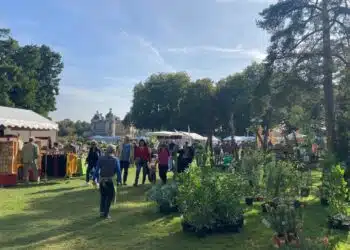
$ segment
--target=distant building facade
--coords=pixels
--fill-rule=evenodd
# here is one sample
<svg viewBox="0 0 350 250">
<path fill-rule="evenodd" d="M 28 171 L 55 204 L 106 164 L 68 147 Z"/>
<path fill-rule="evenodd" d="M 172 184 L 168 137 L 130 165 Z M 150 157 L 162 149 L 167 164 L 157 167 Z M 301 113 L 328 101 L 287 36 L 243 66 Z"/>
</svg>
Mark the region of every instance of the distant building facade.
<svg viewBox="0 0 350 250">
<path fill-rule="evenodd" d="M 93 117 L 91 121 L 91 127 L 92 135 L 97 136 L 95 135 L 102 136 L 123 136 L 128 135 L 132 137 L 136 134 L 136 128 L 133 126 L 125 127 L 122 123 L 121 119 L 113 114 L 112 109 L 110 109 L 106 116 L 103 116 L 103 114 L 98 112 L 98 110 L 96 113 Z"/>
</svg>

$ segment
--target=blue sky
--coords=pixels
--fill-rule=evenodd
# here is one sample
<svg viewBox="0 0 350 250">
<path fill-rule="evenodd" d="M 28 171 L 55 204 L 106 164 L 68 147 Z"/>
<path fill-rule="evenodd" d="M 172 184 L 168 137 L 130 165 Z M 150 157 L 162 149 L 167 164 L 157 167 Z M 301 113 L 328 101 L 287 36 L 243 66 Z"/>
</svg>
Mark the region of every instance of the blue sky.
<svg viewBox="0 0 350 250">
<path fill-rule="evenodd" d="M 131 106 L 133 85 L 155 72 L 187 71 L 193 78 L 210 77 L 217 80 L 242 69 L 253 61 L 262 59 L 268 44 L 268 35 L 257 27 L 255 22 L 259 12 L 275 0 L 49 0 L 16 0 L 1 2 L 0 19 L 0 27 L 11 28 L 13 36 L 23 44 L 46 44 L 62 54 L 65 67 L 61 77 L 60 94 L 57 99 L 57 111 L 51 114 L 54 120 L 68 119 L 89 121 L 97 110 L 105 114 L 111 107 L 114 113 L 122 118 Z"/>
</svg>

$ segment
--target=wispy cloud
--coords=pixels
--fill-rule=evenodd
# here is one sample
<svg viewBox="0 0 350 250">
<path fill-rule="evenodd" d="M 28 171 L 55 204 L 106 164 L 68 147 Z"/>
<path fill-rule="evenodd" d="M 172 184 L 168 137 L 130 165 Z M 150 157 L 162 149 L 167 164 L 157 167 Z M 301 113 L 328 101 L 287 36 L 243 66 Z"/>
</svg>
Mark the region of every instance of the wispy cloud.
<svg viewBox="0 0 350 250">
<path fill-rule="evenodd" d="M 266 54 L 261 51 L 257 49 L 245 49 L 240 45 L 234 48 L 228 48 L 213 46 L 198 46 L 192 47 L 174 48 L 170 48 L 169 47 L 168 52 L 179 53 L 189 54 L 191 53 L 210 52 L 226 54 L 237 54 L 241 55 L 258 60 L 263 60 L 266 56 Z"/>
<path fill-rule="evenodd" d="M 121 33 L 121 35 L 127 38 L 133 39 L 137 41 L 140 47 L 144 49 L 150 53 L 150 57 L 149 58 L 150 60 L 155 62 L 164 68 L 165 71 L 171 71 L 169 72 L 176 71 L 174 67 L 172 65 L 168 64 L 164 58 L 161 54 L 158 48 L 152 44 L 153 43 L 140 36 L 135 35 L 131 35 L 131 34 L 123 30 Z"/>
</svg>

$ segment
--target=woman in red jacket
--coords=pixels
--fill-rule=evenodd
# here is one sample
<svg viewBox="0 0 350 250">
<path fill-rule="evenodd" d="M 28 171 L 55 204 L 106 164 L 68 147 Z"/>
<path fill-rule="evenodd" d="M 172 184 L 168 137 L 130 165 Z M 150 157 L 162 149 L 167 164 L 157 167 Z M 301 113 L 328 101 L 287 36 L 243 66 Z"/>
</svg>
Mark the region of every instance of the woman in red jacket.
<svg viewBox="0 0 350 250">
<path fill-rule="evenodd" d="M 139 146 L 135 148 L 135 152 L 134 156 L 137 168 L 136 169 L 136 174 L 134 186 L 138 185 L 139 176 L 142 168 L 143 174 L 142 184 L 145 184 L 146 178 L 147 176 L 150 182 L 151 182 L 149 170 L 148 166 L 151 157 L 149 148 L 148 148 L 146 143 L 142 138 L 139 142 Z"/>
</svg>

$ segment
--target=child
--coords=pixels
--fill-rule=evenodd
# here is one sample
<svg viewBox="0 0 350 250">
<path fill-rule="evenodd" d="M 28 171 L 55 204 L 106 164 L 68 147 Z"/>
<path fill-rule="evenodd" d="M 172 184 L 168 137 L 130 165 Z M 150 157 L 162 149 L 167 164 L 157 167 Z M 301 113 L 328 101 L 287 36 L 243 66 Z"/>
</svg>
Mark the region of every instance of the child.
<svg viewBox="0 0 350 250">
<path fill-rule="evenodd" d="M 151 156 L 151 160 L 149 165 L 150 179 L 151 183 L 155 184 L 156 182 L 156 169 L 158 161 L 158 157 L 157 154 L 152 154 Z"/>
</svg>

